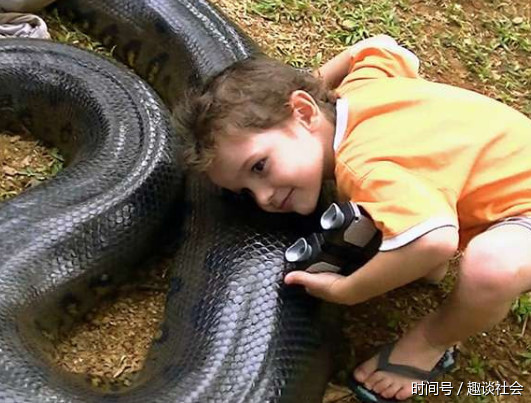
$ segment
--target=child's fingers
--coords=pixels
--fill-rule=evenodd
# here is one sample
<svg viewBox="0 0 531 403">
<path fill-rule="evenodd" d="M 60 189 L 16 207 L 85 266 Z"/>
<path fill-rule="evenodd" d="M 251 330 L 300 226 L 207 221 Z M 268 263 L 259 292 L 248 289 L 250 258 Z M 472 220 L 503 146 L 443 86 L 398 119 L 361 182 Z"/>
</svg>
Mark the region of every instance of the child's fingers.
<svg viewBox="0 0 531 403">
<path fill-rule="evenodd" d="M 295 271 L 286 275 L 284 280 L 286 284 L 291 285 L 297 284 L 305 287 L 316 284 L 315 275 L 302 271 Z"/>
<path fill-rule="evenodd" d="M 304 287 L 309 294 L 321 298 L 330 302 L 343 303 L 348 302 L 343 300 L 343 296 L 337 293 L 337 287 L 333 286 L 339 281 L 343 281 L 344 276 L 332 273 L 309 273 L 302 271 L 295 271 L 287 274 L 284 280 L 287 285 L 300 285 Z"/>
</svg>

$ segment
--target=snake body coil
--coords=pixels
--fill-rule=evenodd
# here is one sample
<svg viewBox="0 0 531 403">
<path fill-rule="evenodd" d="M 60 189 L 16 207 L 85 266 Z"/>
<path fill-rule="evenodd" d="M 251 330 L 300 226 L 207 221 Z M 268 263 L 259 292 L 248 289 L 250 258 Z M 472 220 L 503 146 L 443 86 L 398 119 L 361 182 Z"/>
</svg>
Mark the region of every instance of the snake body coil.
<svg viewBox="0 0 531 403">
<path fill-rule="evenodd" d="M 0 129 L 9 129 L 11 124 L 22 123 L 30 132 L 61 147 L 69 166 L 52 180 L 0 205 L 0 402 L 8 402 L 290 402 L 320 402 L 329 371 L 327 350 L 323 346 L 319 304 L 300 290 L 283 287 L 283 251 L 299 234 L 291 231 L 306 224 L 300 218 L 268 215 L 240 201 L 229 199 L 199 178 L 190 177 L 184 182 L 179 155 L 179 145 L 164 105 L 143 81 L 112 62 L 68 46 L 41 41 L 0 40 Z M 257 50 L 214 8 L 202 0 L 83 1 L 63 0 L 58 6 L 109 45 L 117 44 L 116 52 L 157 89 L 168 104 L 173 105 L 188 84 L 201 82 Z M 175 227 L 182 228 L 181 242 L 172 264 L 169 290 L 161 336 L 153 343 L 144 368 L 129 388 L 95 389 L 84 376 L 65 373 L 49 362 L 53 338 L 94 305 L 101 290 L 126 280 L 135 264 L 150 254 L 166 232 Z"/>
</svg>

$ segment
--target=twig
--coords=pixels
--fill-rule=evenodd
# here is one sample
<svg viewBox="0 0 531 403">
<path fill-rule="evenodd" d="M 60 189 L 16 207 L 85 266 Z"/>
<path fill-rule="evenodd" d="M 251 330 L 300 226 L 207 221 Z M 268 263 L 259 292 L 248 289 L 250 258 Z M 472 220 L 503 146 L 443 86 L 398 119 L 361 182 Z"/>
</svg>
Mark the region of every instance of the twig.
<svg viewBox="0 0 531 403">
<path fill-rule="evenodd" d="M 529 316 L 530 315 L 526 315 L 523 323 L 522 329 L 520 335 L 521 339 L 524 336 L 526 329 Z"/>
<path fill-rule="evenodd" d="M 504 376 L 502 372 L 498 366 L 494 366 L 493 368 L 494 372 L 498 378 L 501 383 L 506 382 L 505 376 Z"/>
<path fill-rule="evenodd" d="M 328 386 L 332 389 L 336 390 L 336 391 L 344 393 L 344 394 L 336 398 L 332 399 L 326 399 L 326 403 L 334 403 L 342 401 L 346 398 L 350 396 L 352 392 L 346 388 L 342 386 L 336 385 L 332 383 L 329 383 Z"/>
<path fill-rule="evenodd" d="M 334 403 L 339 402 L 343 400 L 351 394 L 352 393 L 346 393 L 345 391 L 345 395 L 342 396 L 336 399 L 327 401 L 327 403 Z"/>
<path fill-rule="evenodd" d="M 163 285 L 146 284 L 142 284 L 138 286 L 139 291 L 140 290 L 147 291 L 154 291 L 163 292 L 167 290 L 167 286 Z"/>
<path fill-rule="evenodd" d="M 113 378 L 117 378 L 118 377 L 128 368 L 130 368 L 130 366 L 126 361 L 127 356 L 123 355 L 120 360 L 120 364 L 119 362 L 120 368 L 113 374 Z"/>
</svg>

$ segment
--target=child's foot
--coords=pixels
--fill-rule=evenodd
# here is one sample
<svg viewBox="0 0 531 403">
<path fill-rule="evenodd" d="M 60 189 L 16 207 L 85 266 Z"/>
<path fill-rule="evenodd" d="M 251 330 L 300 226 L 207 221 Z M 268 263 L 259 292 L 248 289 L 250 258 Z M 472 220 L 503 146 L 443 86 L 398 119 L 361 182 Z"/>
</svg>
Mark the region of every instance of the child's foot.
<svg viewBox="0 0 531 403">
<path fill-rule="evenodd" d="M 363 384 L 364 387 L 387 399 L 391 399 L 404 400 L 412 396 L 412 382 L 420 382 L 427 379 L 416 379 L 383 370 L 377 370 L 379 354 L 377 354 L 356 368 L 354 372 L 354 376 L 357 381 Z M 446 351 L 446 347 L 435 347 L 429 344 L 419 331 L 413 331 L 405 335 L 394 345 L 389 357 L 389 364 L 405 365 L 429 372 L 433 370 L 444 356 Z"/>
</svg>

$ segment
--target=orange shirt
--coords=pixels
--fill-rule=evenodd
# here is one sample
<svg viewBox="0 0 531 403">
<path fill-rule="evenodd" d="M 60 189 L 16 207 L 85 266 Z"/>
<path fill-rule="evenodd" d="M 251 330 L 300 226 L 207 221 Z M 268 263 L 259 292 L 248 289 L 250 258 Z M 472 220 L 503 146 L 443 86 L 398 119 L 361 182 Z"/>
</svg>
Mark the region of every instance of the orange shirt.
<svg viewBox="0 0 531 403">
<path fill-rule="evenodd" d="M 427 81 L 418 77 L 418 59 L 390 38 L 380 36 L 357 44 L 351 50 L 350 71 L 337 90 L 338 96 L 335 146 L 336 154 L 335 174 L 339 193 L 342 199 L 348 198 L 365 208 L 383 233 L 382 251 L 396 249 L 438 227 L 453 226 L 459 229 L 461 247 L 466 246 L 470 239 L 498 220 L 506 217 L 522 215 L 531 216 L 531 120 L 510 107 L 474 92 L 459 88 Z"/>
</svg>

